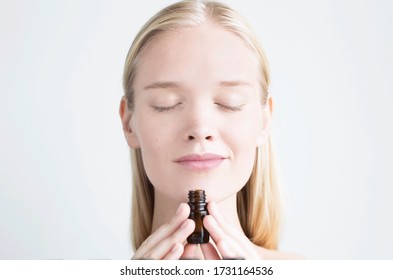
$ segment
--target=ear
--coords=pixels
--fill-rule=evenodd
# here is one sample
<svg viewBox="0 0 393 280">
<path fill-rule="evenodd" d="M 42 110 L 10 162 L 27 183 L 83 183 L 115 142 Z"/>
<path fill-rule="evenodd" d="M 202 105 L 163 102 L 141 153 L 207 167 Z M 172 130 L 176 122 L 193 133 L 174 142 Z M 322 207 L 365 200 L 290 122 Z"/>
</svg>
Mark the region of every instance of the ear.
<svg viewBox="0 0 393 280">
<path fill-rule="evenodd" d="M 132 126 L 131 118 L 132 116 L 131 110 L 128 108 L 128 104 L 127 100 L 125 96 L 123 96 L 121 100 L 120 105 L 119 112 L 122 124 L 124 134 L 128 144 L 130 148 L 134 148 L 135 149 L 140 147 L 139 140 Z"/>
<path fill-rule="evenodd" d="M 263 107 L 262 116 L 262 128 L 260 132 L 259 133 L 257 140 L 257 146 L 259 147 L 263 146 L 266 142 L 268 138 L 268 136 L 270 132 L 270 128 L 271 118 L 273 110 L 273 102 L 272 97 L 269 97 L 264 108 Z"/>
</svg>

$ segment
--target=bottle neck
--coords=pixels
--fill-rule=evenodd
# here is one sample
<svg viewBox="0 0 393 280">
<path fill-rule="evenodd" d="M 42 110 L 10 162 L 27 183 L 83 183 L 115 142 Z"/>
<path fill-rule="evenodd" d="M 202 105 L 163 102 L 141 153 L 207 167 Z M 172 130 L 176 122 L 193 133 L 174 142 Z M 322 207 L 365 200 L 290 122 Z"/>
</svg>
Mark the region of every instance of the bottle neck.
<svg viewBox="0 0 393 280">
<path fill-rule="evenodd" d="M 191 209 L 191 211 L 199 210 L 200 211 L 205 211 L 206 209 L 206 198 L 205 191 L 203 190 L 192 190 L 194 191 L 189 191 L 188 195 L 189 199 L 189 201 L 188 203 Z"/>
</svg>

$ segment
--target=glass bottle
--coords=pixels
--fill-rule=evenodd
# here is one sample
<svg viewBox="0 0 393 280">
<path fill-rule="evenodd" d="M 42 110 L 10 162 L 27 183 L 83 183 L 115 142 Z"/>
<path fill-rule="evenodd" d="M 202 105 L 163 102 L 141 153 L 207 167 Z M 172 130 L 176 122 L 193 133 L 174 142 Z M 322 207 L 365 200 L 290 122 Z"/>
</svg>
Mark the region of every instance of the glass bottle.
<svg viewBox="0 0 393 280">
<path fill-rule="evenodd" d="M 209 242 L 209 235 L 208 231 L 204 228 L 203 223 L 203 219 L 208 213 L 206 205 L 206 199 L 205 190 L 193 190 L 189 191 L 188 195 L 189 201 L 188 203 L 190 207 L 190 212 L 189 219 L 194 220 L 195 224 L 195 229 L 193 233 L 186 239 L 188 243 L 196 244 L 207 243 Z"/>
</svg>

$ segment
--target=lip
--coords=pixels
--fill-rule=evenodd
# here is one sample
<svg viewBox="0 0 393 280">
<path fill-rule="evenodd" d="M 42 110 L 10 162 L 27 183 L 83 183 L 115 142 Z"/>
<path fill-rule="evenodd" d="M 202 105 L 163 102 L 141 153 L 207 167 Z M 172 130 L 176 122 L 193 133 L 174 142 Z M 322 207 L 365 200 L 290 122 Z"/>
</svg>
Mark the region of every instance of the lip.
<svg viewBox="0 0 393 280">
<path fill-rule="evenodd" d="M 209 153 L 205 153 L 207 154 L 190 154 L 183 156 L 179 157 L 174 161 L 183 167 L 184 167 L 191 170 L 198 171 L 207 171 L 215 168 L 219 166 L 227 157 L 220 155 Z"/>
</svg>

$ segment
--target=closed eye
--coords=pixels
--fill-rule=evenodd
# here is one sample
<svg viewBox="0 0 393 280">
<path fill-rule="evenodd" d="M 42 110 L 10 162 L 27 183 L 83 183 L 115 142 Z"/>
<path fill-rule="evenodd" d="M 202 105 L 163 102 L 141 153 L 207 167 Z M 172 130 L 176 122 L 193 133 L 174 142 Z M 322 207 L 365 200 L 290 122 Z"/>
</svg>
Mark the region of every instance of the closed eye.
<svg viewBox="0 0 393 280">
<path fill-rule="evenodd" d="M 178 103 L 172 106 L 152 106 L 153 109 L 158 112 L 166 112 L 170 111 L 174 109 L 179 105 L 182 103 Z"/>
<path fill-rule="evenodd" d="M 217 105 L 224 111 L 231 112 L 236 112 L 241 111 L 244 104 L 243 104 L 236 106 L 231 106 L 218 103 L 214 103 Z"/>
</svg>

